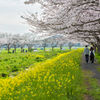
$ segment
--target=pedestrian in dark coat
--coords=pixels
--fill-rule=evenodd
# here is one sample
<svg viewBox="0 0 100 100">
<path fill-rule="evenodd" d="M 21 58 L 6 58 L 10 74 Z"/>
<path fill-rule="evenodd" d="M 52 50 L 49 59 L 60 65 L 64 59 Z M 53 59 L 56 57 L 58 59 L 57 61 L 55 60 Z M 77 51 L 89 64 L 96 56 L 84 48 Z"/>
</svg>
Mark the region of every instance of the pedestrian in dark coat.
<svg viewBox="0 0 100 100">
<path fill-rule="evenodd" d="M 95 55 L 93 47 L 91 45 L 90 50 L 90 62 L 93 63 L 94 63 L 94 55 Z"/>
</svg>

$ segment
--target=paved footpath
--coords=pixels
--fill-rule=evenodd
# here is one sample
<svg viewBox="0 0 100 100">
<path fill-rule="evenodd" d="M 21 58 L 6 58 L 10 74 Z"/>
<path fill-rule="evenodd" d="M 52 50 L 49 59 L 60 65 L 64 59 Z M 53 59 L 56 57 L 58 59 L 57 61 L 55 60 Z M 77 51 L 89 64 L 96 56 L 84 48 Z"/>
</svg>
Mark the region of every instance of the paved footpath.
<svg viewBox="0 0 100 100">
<path fill-rule="evenodd" d="M 92 71 L 94 75 L 91 77 L 93 77 L 100 80 L 100 72 L 98 71 L 97 70 L 98 66 L 100 69 L 100 64 L 97 63 L 96 58 L 94 62 L 95 63 L 90 63 L 90 62 L 89 60 L 88 65 L 85 61 L 85 57 L 83 53 L 82 55 L 82 59 L 81 66 L 82 64 L 82 69 L 87 70 L 88 70 Z"/>
</svg>

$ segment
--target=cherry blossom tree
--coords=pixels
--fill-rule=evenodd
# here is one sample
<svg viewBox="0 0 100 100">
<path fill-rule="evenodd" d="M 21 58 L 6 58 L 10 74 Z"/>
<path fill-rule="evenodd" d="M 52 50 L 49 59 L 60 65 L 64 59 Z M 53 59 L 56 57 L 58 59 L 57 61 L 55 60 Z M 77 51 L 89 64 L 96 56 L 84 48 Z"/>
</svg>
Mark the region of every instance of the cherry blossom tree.
<svg viewBox="0 0 100 100">
<path fill-rule="evenodd" d="M 0 47 L 4 44 L 6 43 L 5 34 L 5 33 L 0 32 Z"/>
<path fill-rule="evenodd" d="M 57 36 L 52 36 L 48 38 L 49 43 L 51 46 L 53 52 L 55 46 L 56 48 L 58 44 L 58 41 Z"/>
<path fill-rule="evenodd" d="M 33 14 L 34 13 L 29 13 L 29 15 L 25 16 L 25 15 L 21 17 L 24 18 L 29 25 L 31 25 L 32 29 L 30 29 L 34 31 L 42 32 L 46 31 L 51 34 L 53 33 L 58 34 L 56 33 L 64 34 L 68 34 L 68 35 L 72 34 L 73 37 L 77 35 L 77 39 L 76 37 L 75 40 L 79 40 L 78 39 L 84 42 L 84 41 L 90 44 L 93 44 L 95 48 L 96 46 L 98 50 L 98 54 L 100 51 L 100 27 L 100 0 L 29 0 L 24 3 L 26 4 L 33 4 L 37 2 L 40 4 L 43 9 L 44 10 L 42 14 L 41 19 L 38 19 L 37 15 Z"/>
<path fill-rule="evenodd" d="M 22 36 L 26 42 L 27 48 L 28 46 L 28 51 L 30 51 L 35 44 L 36 42 L 37 36 L 38 38 L 37 34 L 31 33 L 26 33 Z"/>
<path fill-rule="evenodd" d="M 6 39 L 6 43 L 8 52 L 8 54 L 13 44 L 12 40 L 13 42 L 13 39 L 9 37 L 7 38 Z"/>
<path fill-rule="evenodd" d="M 43 35 L 41 40 L 41 38 L 37 40 L 37 43 L 39 43 L 41 47 L 42 46 L 44 49 L 44 51 L 46 51 L 46 47 L 49 46 L 47 44 L 49 43 L 48 38 L 43 38 Z"/>
<path fill-rule="evenodd" d="M 14 43 L 13 35 L 10 33 L 11 34 L 7 33 L 6 33 L 4 35 L 4 39 L 3 44 L 4 44 L 7 46 L 8 54 L 10 50 Z"/>
<path fill-rule="evenodd" d="M 12 38 L 12 42 L 14 47 L 14 51 L 16 54 L 16 49 L 18 45 L 20 38 L 21 40 L 20 34 L 13 34 L 11 38 Z"/>
<path fill-rule="evenodd" d="M 22 51 L 24 47 L 28 42 L 26 40 L 22 39 L 20 41 L 19 39 L 18 45 L 19 43 L 19 47 L 21 47 L 21 51 Z"/>
</svg>

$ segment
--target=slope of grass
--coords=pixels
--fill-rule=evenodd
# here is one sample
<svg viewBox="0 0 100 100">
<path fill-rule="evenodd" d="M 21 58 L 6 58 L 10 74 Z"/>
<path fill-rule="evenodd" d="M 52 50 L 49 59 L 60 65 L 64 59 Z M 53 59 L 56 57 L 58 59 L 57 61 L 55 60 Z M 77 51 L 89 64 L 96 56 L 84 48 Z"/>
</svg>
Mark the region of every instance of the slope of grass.
<svg viewBox="0 0 100 100">
<path fill-rule="evenodd" d="M 42 62 L 48 59 L 50 59 L 58 55 L 59 54 L 66 52 L 69 52 L 65 50 L 66 51 L 58 51 L 60 50 L 52 51 L 46 51 L 40 50 L 37 52 L 30 52 L 24 53 L 18 52 L 19 48 L 16 52 L 17 53 L 5 53 L 7 52 L 0 54 L 0 66 L 1 64 L 0 69 L 0 77 L 5 76 L 5 77 L 10 75 L 12 72 L 15 73 L 16 76 L 16 72 L 18 72 L 22 70 L 25 70 L 27 68 L 32 67 L 36 65 L 40 62 Z"/>
<path fill-rule="evenodd" d="M 81 54 L 81 50 L 74 50 L 68 53 L 60 54 L 56 57 L 43 63 L 40 64 L 42 65 L 38 65 L 33 68 L 31 68 L 27 71 L 24 71 L 17 75 L 16 77 L 12 78 L 0 79 L 0 99 L 3 100 L 80 100 L 82 99 L 81 95 L 82 91 L 81 87 L 82 83 L 82 78 L 80 66 Z"/>
</svg>

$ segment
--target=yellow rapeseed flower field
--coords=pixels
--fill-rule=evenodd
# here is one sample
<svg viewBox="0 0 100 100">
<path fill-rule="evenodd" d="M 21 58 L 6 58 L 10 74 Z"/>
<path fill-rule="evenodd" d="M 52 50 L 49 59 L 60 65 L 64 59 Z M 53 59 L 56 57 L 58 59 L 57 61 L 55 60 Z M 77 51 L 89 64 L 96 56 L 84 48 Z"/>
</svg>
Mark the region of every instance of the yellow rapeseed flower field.
<svg viewBox="0 0 100 100">
<path fill-rule="evenodd" d="M 73 51 L 66 53 L 62 54 L 58 54 L 57 57 L 54 58 L 38 65 L 34 68 L 30 68 L 28 71 L 24 71 L 17 75 L 16 77 L 12 78 L 8 77 L 5 79 L 0 79 L 0 100 L 79 100 L 79 97 L 82 91 L 80 87 L 82 80 L 80 65 L 81 54 L 82 50 L 73 50 Z M 41 56 L 37 56 L 37 58 L 39 57 Z M 40 57 L 43 58 L 43 56 Z"/>
</svg>

